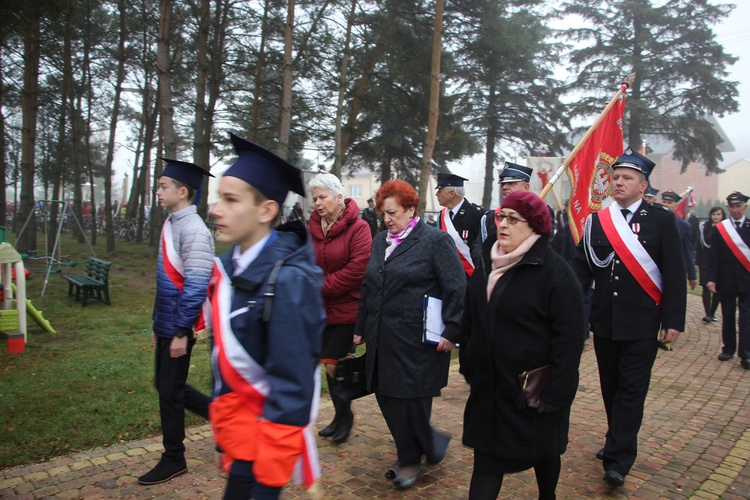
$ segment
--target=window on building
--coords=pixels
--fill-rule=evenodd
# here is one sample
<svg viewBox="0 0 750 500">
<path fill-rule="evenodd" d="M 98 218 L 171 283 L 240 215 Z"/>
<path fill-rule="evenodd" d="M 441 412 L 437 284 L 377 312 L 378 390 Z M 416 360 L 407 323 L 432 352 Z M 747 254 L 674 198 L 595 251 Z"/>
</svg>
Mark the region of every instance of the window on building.
<svg viewBox="0 0 750 500">
<path fill-rule="evenodd" d="M 361 197 L 363 191 L 361 183 L 356 185 L 350 185 L 349 188 L 349 197 Z"/>
</svg>

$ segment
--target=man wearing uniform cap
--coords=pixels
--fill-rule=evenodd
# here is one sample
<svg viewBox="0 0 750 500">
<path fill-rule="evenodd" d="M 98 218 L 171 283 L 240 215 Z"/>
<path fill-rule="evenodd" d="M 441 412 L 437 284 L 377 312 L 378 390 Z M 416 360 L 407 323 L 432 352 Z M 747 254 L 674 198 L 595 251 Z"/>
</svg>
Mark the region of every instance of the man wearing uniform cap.
<svg viewBox="0 0 750 500">
<path fill-rule="evenodd" d="M 736 352 L 741 359 L 741 365 L 746 371 L 750 368 L 750 222 L 746 216 L 748 196 L 736 191 L 727 196 L 727 205 L 730 217 L 717 224 L 710 245 L 707 269 L 708 280 L 707 287 L 711 293 L 719 292 L 722 314 L 722 333 L 723 347 L 718 359 L 723 362 L 734 358 Z M 735 318 L 739 307 L 738 328 Z M 737 330 L 739 330 L 739 346 L 737 342 Z"/>
<path fill-rule="evenodd" d="M 209 212 L 216 220 L 219 241 L 234 243 L 234 247 L 216 259 L 209 294 L 214 345 L 212 357 L 215 378 L 214 399 L 211 406 L 211 421 L 217 446 L 222 450 L 223 469 L 229 474 L 223 499 L 278 499 L 282 487 L 290 481 L 296 469 L 299 473 L 297 479 L 309 487 L 320 477 L 315 438 L 312 432 L 320 389 L 320 371 L 318 367 L 326 318 L 320 292 L 324 282 L 304 223 L 294 221 L 274 228 L 289 191 L 305 196 L 301 171 L 290 163 L 258 145 L 232 134 L 231 139 L 238 157 L 221 178 L 218 190 L 219 200 Z"/>
<path fill-rule="evenodd" d="M 604 480 L 611 486 L 621 486 L 634 463 L 637 453 L 637 439 L 643 416 L 652 368 L 657 352 L 657 336 L 665 343 L 675 342 L 685 326 L 686 286 L 680 239 L 674 216 L 663 206 L 646 202 L 641 198 L 648 184 L 647 179 L 655 165 L 646 157 L 629 149 L 613 165 L 613 204 L 588 216 L 573 264 L 584 290 L 594 283 L 595 287 L 590 319 L 600 378 L 600 386 L 607 417 L 608 429 L 604 447 L 596 456 L 603 460 Z"/>
<path fill-rule="evenodd" d="M 464 183 L 467 179 L 454 174 L 438 173 L 436 196 L 440 205 L 444 207 L 437 222 L 437 227 L 448 233 L 453 238 L 468 278 L 473 274 L 475 264 L 471 255 L 470 245 L 475 241 L 479 233 L 482 210 L 465 199 Z"/>
<path fill-rule="evenodd" d="M 138 483 L 146 485 L 162 483 L 187 472 L 184 441 L 185 408 L 207 419 L 210 398 L 186 384 L 190 365 L 191 353 L 196 340 L 193 332 L 205 329 L 202 310 L 213 265 L 214 251 L 213 239 L 203 220 L 197 213 L 197 206 L 200 202 L 205 175 L 213 177 L 208 171 L 192 163 L 163 158 L 166 165 L 159 179 L 156 194 L 161 206 L 169 211 L 163 227 L 158 253 L 156 292 L 153 314 L 152 341 L 155 345 L 155 386 L 158 392 L 164 451 L 158 464 L 150 471 L 139 478 Z"/>
<path fill-rule="evenodd" d="M 656 189 L 649 185 L 644 192 L 643 198 L 648 202 L 652 203 L 657 201 L 657 196 L 660 190 Z"/>
<path fill-rule="evenodd" d="M 686 269 L 685 268 L 691 291 L 694 289 L 697 283 L 697 276 L 693 249 L 691 237 L 692 227 L 689 222 L 679 217 L 675 213 L 675 217 L 680 235 Z M 672 190 L 668 190 L 663 192 L 661 196 L 663 204 L 674 214 L 682 197 Z"/>
</svg>

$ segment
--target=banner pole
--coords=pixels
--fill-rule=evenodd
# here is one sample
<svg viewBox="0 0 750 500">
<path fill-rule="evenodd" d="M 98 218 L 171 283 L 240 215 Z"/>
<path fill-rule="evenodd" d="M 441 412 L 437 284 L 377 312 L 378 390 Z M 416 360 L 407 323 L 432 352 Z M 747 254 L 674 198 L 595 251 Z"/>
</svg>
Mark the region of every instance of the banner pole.
<svg viewBox="0 0 750 500">
<path fill-rule="evenodd" d="M 552 188 L 554 184 L 562 175 L 572 160 L 604 119 L 623 93 L 630 87 L 635 80 L 636 74 L 631 72 L 625 79 L 616 93 L 607 105 L 587 131 L 575 147 L 569 154 L 564 161 L 541 191 L 540 196 L 543 199 Z"/>
</svg>

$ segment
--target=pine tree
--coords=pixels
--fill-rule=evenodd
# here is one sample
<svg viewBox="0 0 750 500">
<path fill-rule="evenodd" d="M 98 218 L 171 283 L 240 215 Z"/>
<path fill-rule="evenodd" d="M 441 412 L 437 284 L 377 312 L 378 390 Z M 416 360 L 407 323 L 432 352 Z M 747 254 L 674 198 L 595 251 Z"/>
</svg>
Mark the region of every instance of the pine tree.
<svg viewBox="0 0 750 500">
<path fill-rule="evenodd" d="M 584 20 L 573 24 L 583 27 L 568 30 L 566 34 L 572 40 L 586 45 L 572 52 L 570 59 L 571 69 L 578 76 L 571 87 L 576 93 L 595 96 L 581 99 L 574 108 L 578 115 L 588 115 L 601 107 L 602 91 L 610 88 L 632 72 L 636 72 L 636 80 L 629 92 L 625 123 L 627 140 L 631 145 L 640 146 L 644 136 L 655 135 L 667 138 L 674 144 L 674 155 L 685 170 L 691 161 L 705 162 L 707 174 L 717 172 L 721 154 L 718 148 L 720 138 L 706 119 L 707 115 L 721 115 L 737 111 L 737 82 L 726 81 L 727 69 L 738 59 L 726 53 L 717 42 L 711 27 L 729 14 L 733 6 L 725 4 L 713 5 L 706 0 L 672 0 L 656 5 L 649 0 L 577 0 L 566 4 L 564 13 Z"/>
</svg>

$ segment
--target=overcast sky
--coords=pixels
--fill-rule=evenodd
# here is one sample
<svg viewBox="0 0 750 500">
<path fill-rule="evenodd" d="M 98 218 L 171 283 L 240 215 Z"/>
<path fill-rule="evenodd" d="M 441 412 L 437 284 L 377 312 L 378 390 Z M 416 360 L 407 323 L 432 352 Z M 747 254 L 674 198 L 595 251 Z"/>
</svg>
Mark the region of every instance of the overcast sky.
<svg viewBox="0 0 750 500">
<path fill-rule="evenodd" d="M 730 80 L 739 82 L 739 112 L 719 118 L 719 122 L 733 144 L 735 153 L 724 153 L 724 161 L 719 165 L 724 168 L 738 160 L 744 158 L 750 159 L 750 22 L 750 0 L 734 0 L 736 7 L 724 23 L 715 27 L 718 42 L 724 46 L 726 52 L 739 58 L 732 68 L 729 78 Z"/>
</svg>

